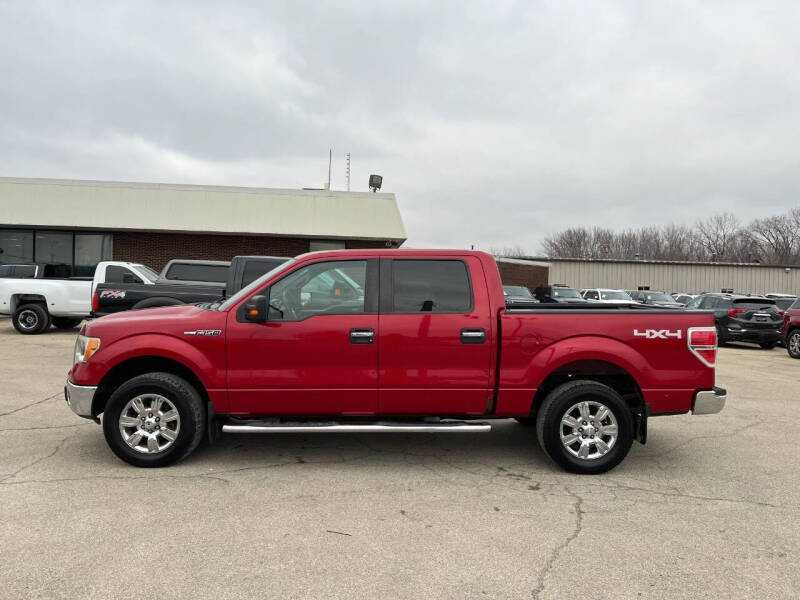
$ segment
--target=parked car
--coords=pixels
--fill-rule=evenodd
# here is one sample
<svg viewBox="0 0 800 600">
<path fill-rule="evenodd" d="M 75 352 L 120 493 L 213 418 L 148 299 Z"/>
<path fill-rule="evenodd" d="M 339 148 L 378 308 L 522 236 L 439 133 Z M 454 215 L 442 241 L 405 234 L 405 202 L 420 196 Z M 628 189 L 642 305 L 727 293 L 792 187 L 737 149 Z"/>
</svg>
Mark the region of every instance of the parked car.
<svg viewBox="0 0 800 600">
<path fill-rule="evenodd" d="M 646 290 L 638 290 L 634 291 L 627 291 L 628 295 L 635 301 L 642 304 L 663 308 L 683 308 L 683 305 L 679 303 L 671 296 L 665 292 Z"/>
<path fill-rule="evenodd" d="M 553 303 L 586 303 L 578 291 L 568 287 L 559 285 L 551 286 L 539 286 L 534 291 L 534 295 L 540 302 Z"/>
<path fill-rule="evenodd" d="M 0 314 L 10 315 L 15 329 L 22 334 L 38 334 L 48 329 L 51 324 L 60 329 L 75 328 L 90 312 L 93 289 L 101 282 L 133 281 L 152 286 L 158 275 L 142 264 L 114 261 L 103 261 L 96 266 L 94 277 L 71 277 L 69 266 L 61 264 L 36 264 L 33 279 L 26 272 L 22 278 L 0 278 Z"/>
<path fill-rule="evenodd" d="M 737 294 L 705 293 L 694 300 L 686 307 L 714 311 L 719 345 L 729 342 L 746 342 L 759 344 L 763 349 L 772 349 L 782 337 L 780 331 L 782 318 L 777 309 L 775 299 Z"/>
<path fill-rule="evenodd" d="M 223 433 L 326 432 L 478 432 L 491 430 L 487 419 L 514 418 L 537 427 L 539 444 L 566 471 L 601 474 L 624 460 L 635 438 L 644 443 L 648 415 L 684 413 L 707 414 L 722 410 L 727 392 L 714 386 L 716 338 L 712 314 L 698 311 L 652 312 L 617 306 L 588 308 L 584 305 L 543 304 L 523 309 L 507 309 L 497 265 L 488 253 L 438 250 L 353 250 L 308 253 L 281 265 L 220 303 L 128 311 L 87 322 L 78 338 L 65 389 L 66 402 L 77 415 L 93 419 L 103 413 L 102 428 L 110 448 L 123 460 L 140 467 L 166 466 L 190 454 L 206 435 L 211 442 Z"/>
<path fill-rule="evenodd" d="M 533 295 L 528 288 L 524 286 L 508 285 L 503 285 L 503 292 L 507 306 L 523 306 L 537 304 L 540 302 Z"/>
<path fill-rule="evenodd" d="M 680 304 L 686 306 L 690 302 L 698 296 L 695 294 L 679 293 L 674 293 L 670 295 Z"/>
<path fill-rule="evenodd" d="M 781 330 L 782 341 L 790 357 L 800 360 L 800 297 L 784 312 Z"/>
<path fill-rule="evenodd" d="M 785 297 L 774 298 L 777 308 L 780 313 L 784 313 L 791 308 L 798 298 L 794 296 L 783 296 Z"/>
<path fill-rule="evenodd" d="M 601 288 L 597 288 L 593 289 L 587 289 L 581 290 L 581 294 L 584 299 L 591 302 L 596 302 L 612 304 L 629 304 L 634 302 L 628 293 L 622 290 L 618 290 Z"/>
<path fill-rule="evenodd" d="M 92 299 L 92 318 L 123 311 L 204 302 L 213 302 L 220 301 L 288 260 L 286 257 L 251 256 L 238 256 L 226 264 L 225 271 L 227 279 L 223 284 L 215 281 L 196 282 L 183 280 L 178 281 L 159 278 L 154 285 L 146 285 L 141 282 L 124 284 L 117 283 L 98 285 Z M 191 271 L 179 271 L 179 274 L 190 274 L 194 277 L 218 277 L 217 265 L 211 265 L 211 270 L 204 271 L 199 269 L 201 261 L 195 261 Z"/>
</svg>

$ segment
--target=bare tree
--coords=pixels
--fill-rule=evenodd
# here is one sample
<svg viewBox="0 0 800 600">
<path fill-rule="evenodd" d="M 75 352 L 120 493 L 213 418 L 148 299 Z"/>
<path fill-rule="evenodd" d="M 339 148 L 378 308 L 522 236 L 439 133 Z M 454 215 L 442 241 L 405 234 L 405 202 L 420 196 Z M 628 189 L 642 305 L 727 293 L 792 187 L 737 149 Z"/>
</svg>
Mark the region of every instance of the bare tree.
<svg viewBox="0 0 800 600">
<path fill-rule="evenodd" d="M 719 262 L 731 260 L 732 252 L 736 235 L 739 230 L 739 222 L 736 216 L 731 213 L 718 213 L 705 220 L 697 222 L 696 227 L 701 243 L 708 254 L 710 260 Z"/>
</svg>

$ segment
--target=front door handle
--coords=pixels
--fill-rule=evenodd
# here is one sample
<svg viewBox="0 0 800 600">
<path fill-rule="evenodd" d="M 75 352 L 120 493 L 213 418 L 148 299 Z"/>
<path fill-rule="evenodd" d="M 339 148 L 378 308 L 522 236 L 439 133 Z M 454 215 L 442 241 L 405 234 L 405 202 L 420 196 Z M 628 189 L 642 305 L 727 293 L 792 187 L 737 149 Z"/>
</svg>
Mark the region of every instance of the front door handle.
<svg viewBox="0 0 800 600">
<path fill-rule="evenodd" d="M 350 343 L 355 344 L 370 344 L 374 343 L 375 337 L 374 329 L 361 329 L 355 328 L 350 330 Z"/>
<path fill-rule="evenodd" d="M 483 344 L 486 340 L 486 333 L 484 329 L 473 329 L 465 328 L 461 330 L 460 335 L 461 343 L 466 344 Z"/>
</svg>

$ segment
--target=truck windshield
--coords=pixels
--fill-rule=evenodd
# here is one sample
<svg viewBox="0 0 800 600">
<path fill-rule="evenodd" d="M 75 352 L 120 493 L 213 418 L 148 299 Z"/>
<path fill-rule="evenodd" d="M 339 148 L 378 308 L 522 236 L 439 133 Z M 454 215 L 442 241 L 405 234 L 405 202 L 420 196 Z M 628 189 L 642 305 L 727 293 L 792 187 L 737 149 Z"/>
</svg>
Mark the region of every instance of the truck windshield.
<svg viewBox="0 0 800 600">
<path fill-rule="evenodd" d="M 618 300 L 631 301 L 632 299 L 625 291 L 619 291 L 608 290 L 599 292 L 602 300 Z"/>
<path fill-rule="evenodd" d="M 515 297 L 519 297 L 532 298 L 532 294 L 528 288 L 523 286 L 504 286 L 505 295 Z"/>
<path fill-rule="evenodd" d="M 210 307 L 219 310 L 226 310 L 233 305 L 263 285 L 266 280 L 275 274 L 284 270 L 291 266 L 297 260 L 293 259 L 289 260 L 279 265 L 266 273 L 218 305 L 216 303 Z"/>
<path fill-rule="evenodd" d="M 553 287 L 551 296 L 554 298 L 571 298 L 580 299 L 581 297 L 579 293 L 576 290 L 567 288 L 559 288 Z"/>
<path fill-rule="evenodd" d="M 158 279 L 158 274 L 148 267 L 144 265 L 140 264 L 133 264 L 134 268 L 143 276 L 152 283 Z"/>
</svg>

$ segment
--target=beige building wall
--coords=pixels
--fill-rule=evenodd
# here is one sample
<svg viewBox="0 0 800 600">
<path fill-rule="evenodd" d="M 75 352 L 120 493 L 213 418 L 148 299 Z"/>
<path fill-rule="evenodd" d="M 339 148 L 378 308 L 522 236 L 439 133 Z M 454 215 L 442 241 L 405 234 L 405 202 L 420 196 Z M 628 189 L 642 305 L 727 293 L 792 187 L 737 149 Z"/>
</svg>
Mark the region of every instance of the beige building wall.
<svg viewBox="0 0 800 600">
<path fill-rule="evenodd" d="M 648 286 L 653 290 L 694 293 L 707 292 L 719 292 L 723 289 L 732 289 L 738 293 L 766 294 L 771 292 L 800 294 L 800 268 L 736 265 L 700 265 L 636 262 L 550 261 L 549 284 L 565 284 L 575 288 L 604 287 L 618 289 L 636 289 L 640 286 Z"/>
</svg>

